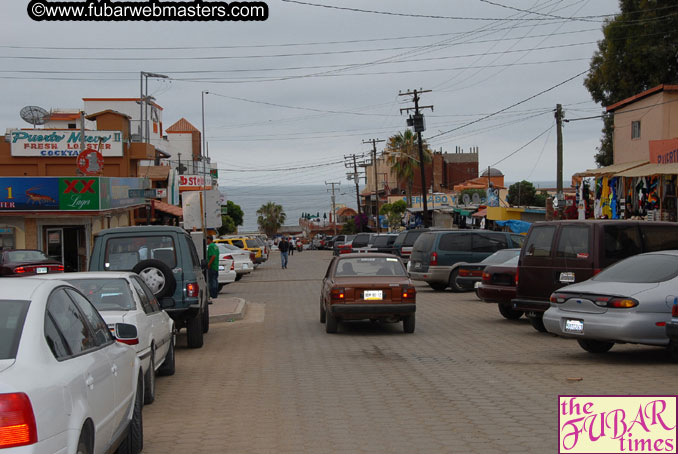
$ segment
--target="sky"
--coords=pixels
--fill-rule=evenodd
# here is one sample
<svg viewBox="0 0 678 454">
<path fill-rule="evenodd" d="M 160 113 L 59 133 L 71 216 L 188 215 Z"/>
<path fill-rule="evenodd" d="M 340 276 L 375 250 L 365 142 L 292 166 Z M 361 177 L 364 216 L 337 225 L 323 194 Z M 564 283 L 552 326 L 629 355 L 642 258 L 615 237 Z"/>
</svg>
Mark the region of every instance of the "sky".
<svg viewBox="0 0 678 454">
<path fill-rule="evenodd" d="M 219 164 L 221 186 L 250 186 L 320 184 L 334 180 L 350 187 L 343 161 L 345 155 L 370 151 L 364 140 L 386 138 L 406 129 L 406 116 L 398 110 L 412 105 L 411 97 L 398 94 L 413 89 L 433 90 L 422 95 L 421 105 L 434 105 L 434 111 L 425 110 L 427 129 L 423 135 L 433 149 L 451 152 L 479 147 L 479 167 L 497 166 L 508 180 L 555 181 L 556 132 L 553 110 L 561 102 L 568 120 L 599 115 L 604 107 L 594 104 L 582 82 L 602 34 L 603 19 L 619 12 L 617 0 L 370 0 L 311 0 L 304 2 L 268 0 L 269 18 L 259 22 L 34 22 L 27 13 L 28 0 L 3 0 L 0 33 L 0 91 L 3 101 L 0 110 L 0 128 L 29 127 L 18 115 L 24 105 L 37 105 L 49 109 L 78 109 L 86 97 L 139 97 L 139 71 L 162 73 L 168 80 L 149 80 L 149 92 L 164 109 L 165 128 L 183 116 L 201 129 L 201 93 L 205 90 L 205 125 L 210 157 Z M 565 186 L 571 174 L 596 166 L 593 158 L 601 137 L 602 119 L 597 118 L 566 123 L 563 132 Z"/>
</svg>

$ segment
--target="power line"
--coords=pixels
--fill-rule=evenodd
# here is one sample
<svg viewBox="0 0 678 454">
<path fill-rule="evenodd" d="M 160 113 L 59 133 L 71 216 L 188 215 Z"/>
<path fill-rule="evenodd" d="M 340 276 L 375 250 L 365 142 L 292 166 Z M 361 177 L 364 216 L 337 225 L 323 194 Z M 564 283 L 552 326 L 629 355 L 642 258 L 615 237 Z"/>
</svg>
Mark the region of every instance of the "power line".
<svg viewBox="0 0 678 454">
<path fill-rule="evenodd" d="M 491 165 L 490 167 L 494 167 L 498 164 L 509 158 L 528 146 L 542 136 L 551 130 L 554 126 L 555 125 L 551 125 L 551 126 L 541 133 L 522 146 L 517 149 L 498 161 Z"/>
</svg>

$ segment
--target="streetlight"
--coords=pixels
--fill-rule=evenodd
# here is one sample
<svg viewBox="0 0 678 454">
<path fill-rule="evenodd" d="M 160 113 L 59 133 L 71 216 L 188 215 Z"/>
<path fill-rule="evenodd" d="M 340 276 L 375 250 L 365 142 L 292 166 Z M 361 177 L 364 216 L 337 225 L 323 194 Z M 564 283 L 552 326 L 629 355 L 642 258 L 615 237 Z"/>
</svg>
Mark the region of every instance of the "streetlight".
<svg viewBox="0 0 678 454">
<path fill-rule="evenodd" d="M 145 141 L 144 129 L 145 115 L 148 90 L 148 78 L 167 79 L 169 78 L 169 76 L 161 74 L 142 71 L 140 73 L 140 130 L 141 140 Z M 144 77 L 146 82 L 144 91 Z"/>
</svg>

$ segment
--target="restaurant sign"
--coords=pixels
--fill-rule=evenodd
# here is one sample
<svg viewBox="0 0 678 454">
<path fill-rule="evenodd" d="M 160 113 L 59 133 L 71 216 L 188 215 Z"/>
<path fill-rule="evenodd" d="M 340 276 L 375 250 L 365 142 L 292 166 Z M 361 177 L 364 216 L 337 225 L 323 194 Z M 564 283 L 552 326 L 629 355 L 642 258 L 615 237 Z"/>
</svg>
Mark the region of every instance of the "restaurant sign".
<svg viewBox="0 0 678 454">
<path fill-rule="evenodd" d="M 207 179 L 201 175 L 179 175 L 179 190 L 182 191 L 198 190 L 207 189 L 211 189 L 211 179 Z"/>
<path fill-rule="evenodd" d="M 41 129 L 23 130 L 10 130 L 9 139 L 11 146 L 11 155 L 19 157 L 71 157 L 76 158 L 80 152 L 81 132 L 77 130 L 51 130 Z M 85 143 L 87 147 L 99 150 L 103 156 L 123 156 L 122 133 L 118 131 L 85 131 Z"/>
<path fill-rule="evenodd" d="M 650 141 L 649 145 L 650 149 L 650 163 L 663 165 L 664 164 L 671 164 L 678 163 L 678 138 L 674 138 L 674 139 Z"/>
</svg>

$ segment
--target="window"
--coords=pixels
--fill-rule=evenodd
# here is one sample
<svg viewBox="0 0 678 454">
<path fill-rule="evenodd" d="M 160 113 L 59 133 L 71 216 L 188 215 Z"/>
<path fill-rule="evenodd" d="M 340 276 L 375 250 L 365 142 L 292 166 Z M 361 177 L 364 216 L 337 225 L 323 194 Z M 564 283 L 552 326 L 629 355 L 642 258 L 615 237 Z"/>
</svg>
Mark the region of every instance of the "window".
<svg viewBox="0 0 678 454">
<path fill-rule="evenodd" d="M 113 340 L 112 336 L 107 325 L 101 316 L 91 303 L 83 296 L 78 292 L 72 289 L 66 289 L 67 294 L 71 297 L 85 317 L 85 323 L 88 323 L 94 338 L 95 343 L 97 347 L 102 346 Z"/>
<path fill-rule="evenodd" d="M 542 227 L 533 227 L 528 237 L 525 247 L 525 256 L 543 257 L 547 257 L 551 255 L 552 242 L 555 231 L 555 226 L 546 226 Z"/>
<path fill-rule="evenodd" d="M 195 245 L 192 240 L 191 237 L 187 236 L 184 238 L 186 239 L 186 243 L 188 246 L 189 252 L 191 257 L 192 263 L 194 267 L 200 267 L 200 261 Z"/>
<path fill-rule="evenodd" d="M 240 249 L 245 249 L 245 246 L 243 241 L 241 240 L 232 240 L 232 244 L 237 247 L 242 248 Z"/>
<path fill-rule="evenodd" d="M 618 261 L 622 259 L 642 252 L 640 237 L 637 226 L 633 225 L 629 226 L 623 226 L 611 225 L 604 227 L 603 238 L 604 256 L 608 265 L 612 261 Z"/>
<path fill-rule="evenodd" d="M 564 226 L 561 230 L 560 236 L 556 253 L 557 257 L 562 257 L 575 259 L 580 258 L 589 258 L 589 226 L 579 226 L 571 225 L 569 226 Z"/>
<path fill-rule="evenodd" d="M 375 257 L 366 257 L 362 258 L 356 258 L 342 259 L 338 261 L 335 274 L 337 277 L 350 276 L 406 276 L 407 274 L 402 264 L 397 258 Z"/>
<path fill-rule="evenodd" d="M 7 359 L 14 359 L 17 351 L 23 328 L 26 313 L 29 305 L 29 301 L 2 300 L 0 303 L 0 360 Z"/>
<path fill-rule="evenodd" d="M 414 246 L 414 251 L 422 251 L 426 252 L 430 251 L 433 245 L 435 238 L 435 234 L 429 233 L 425 235 L 420 235 L 417 242 L 415 248 Z"/>
<path fill-rule="evenodd" d="M 516 247 L 520 248 L 524 245 L 525 236 L 516 234 L 510 234 L 514 247 Z"/>
<path fill-rule="evenodd" d="M 641 232 L 642 238 L 645 245 L 644 252 L 648 252 L 673 249 L 678 249 L 678 225 L 674 226 L 650 225 L 641 225 Z"/>
<path fill-rule="evenodd" d="M 472 234 L 472 250 L 475 252 L 495 252 L 501 249 L 505 249 L 507 246 L 507 241 L 505 235 L 498 233 L 493 234 L 491 233 Z"/>
<path fill-rule="evenodd" d="M 84 320 L 82 315 L 74 303 L 65 292 L 63 287 L 54 291 L 50 296 L 48 301 L 47 310 L 48 315 L 53 321 L 57 329 L 61 333 L 71 355 L 78 355 L 87 350 L 96 347 L 96 341 L 92 336 Z"/>
<path fill-rule="evenodd" d="M 148 287 L 143 281 L 143 280 L 133 275 L 132 279 L 133 285 L 138 293 L 139 293 L 143 308 L 146 313 L 158 312 L 161 310 L 158 303 L 156 298 Z M 144 302 L 143 296 L 145 295 L 148 306 L 148 310 Z"/>
<path fill-rule="evenodd" d="M 134 266 L 141 260 L 152 259 L 160 260 L 172 269 L 176 267 L 176 250 L 173 238 L 170 236 L 141 236 L 137 237 L 131 237 L 111 238 L 106 242 L 105 263 L 106 271 L 131 271 Z"/>
<path fill-rule="evenodd" d="M 408 231 L 403 241 L 402 246 L 406 247 L 410 247 L 413 246 L 417 239 L 421 234 L 425 232 L 425 230 L 418 230 L 414 231 Z"/>
<path fill-rule="evenodd" d="M 126 311 L 135 309 L 136 305 L 131 293 L 129 286 L 126 280 L 121 278 L 113 278 L 111 279 L 101 278 L 95 279 L 68 279 L 68 282 L 82 292 L 99 311 Z"/>
<path fill-rule="evenodd" d="M 136 277 L 132 277 L 131 279 L 133 287 L 134 287 L 137 294 L 141 302 L 142 307 L 145 313 L 148 314 L 152 313 L 153 309 L 149 300 L 148 296 L 139 282 Z"/>
<path fill-rule="evenodd" d="M 471 235 L 467 233 L 448 233 L 442 235 L 439 242 L 439 249 L 442 251 L 467 252 L 471 252 Z"/>
<path fill-rule="evenodd" d="M 631 137 L 632 139 L 636 139 L 640 138 L 641 134 L 641 130 L 640 132 L 641 125 L 640 121 L 632 121 L 631 126 Z"/>
<path fill-rule="evenodd" d="M 678 257 L 674 255 L 662 254 L 651 254 L 649 255 L 638 255 L 630 257 L 607 268 L 593 278 L 593 280 L 601 282 L 640 283 L 657 283 L 666 281 L 675 278 L 678 274 Z"/>
<path fill-rule="evenodd" d="M 60 359 L 70 356 L 70 352 L 67 346 L 64 338 L 57 328 L 52 317 L 47 315 L 45 319 L 44 330 L 45 338 L 55 358 Z"/>
</svg>

